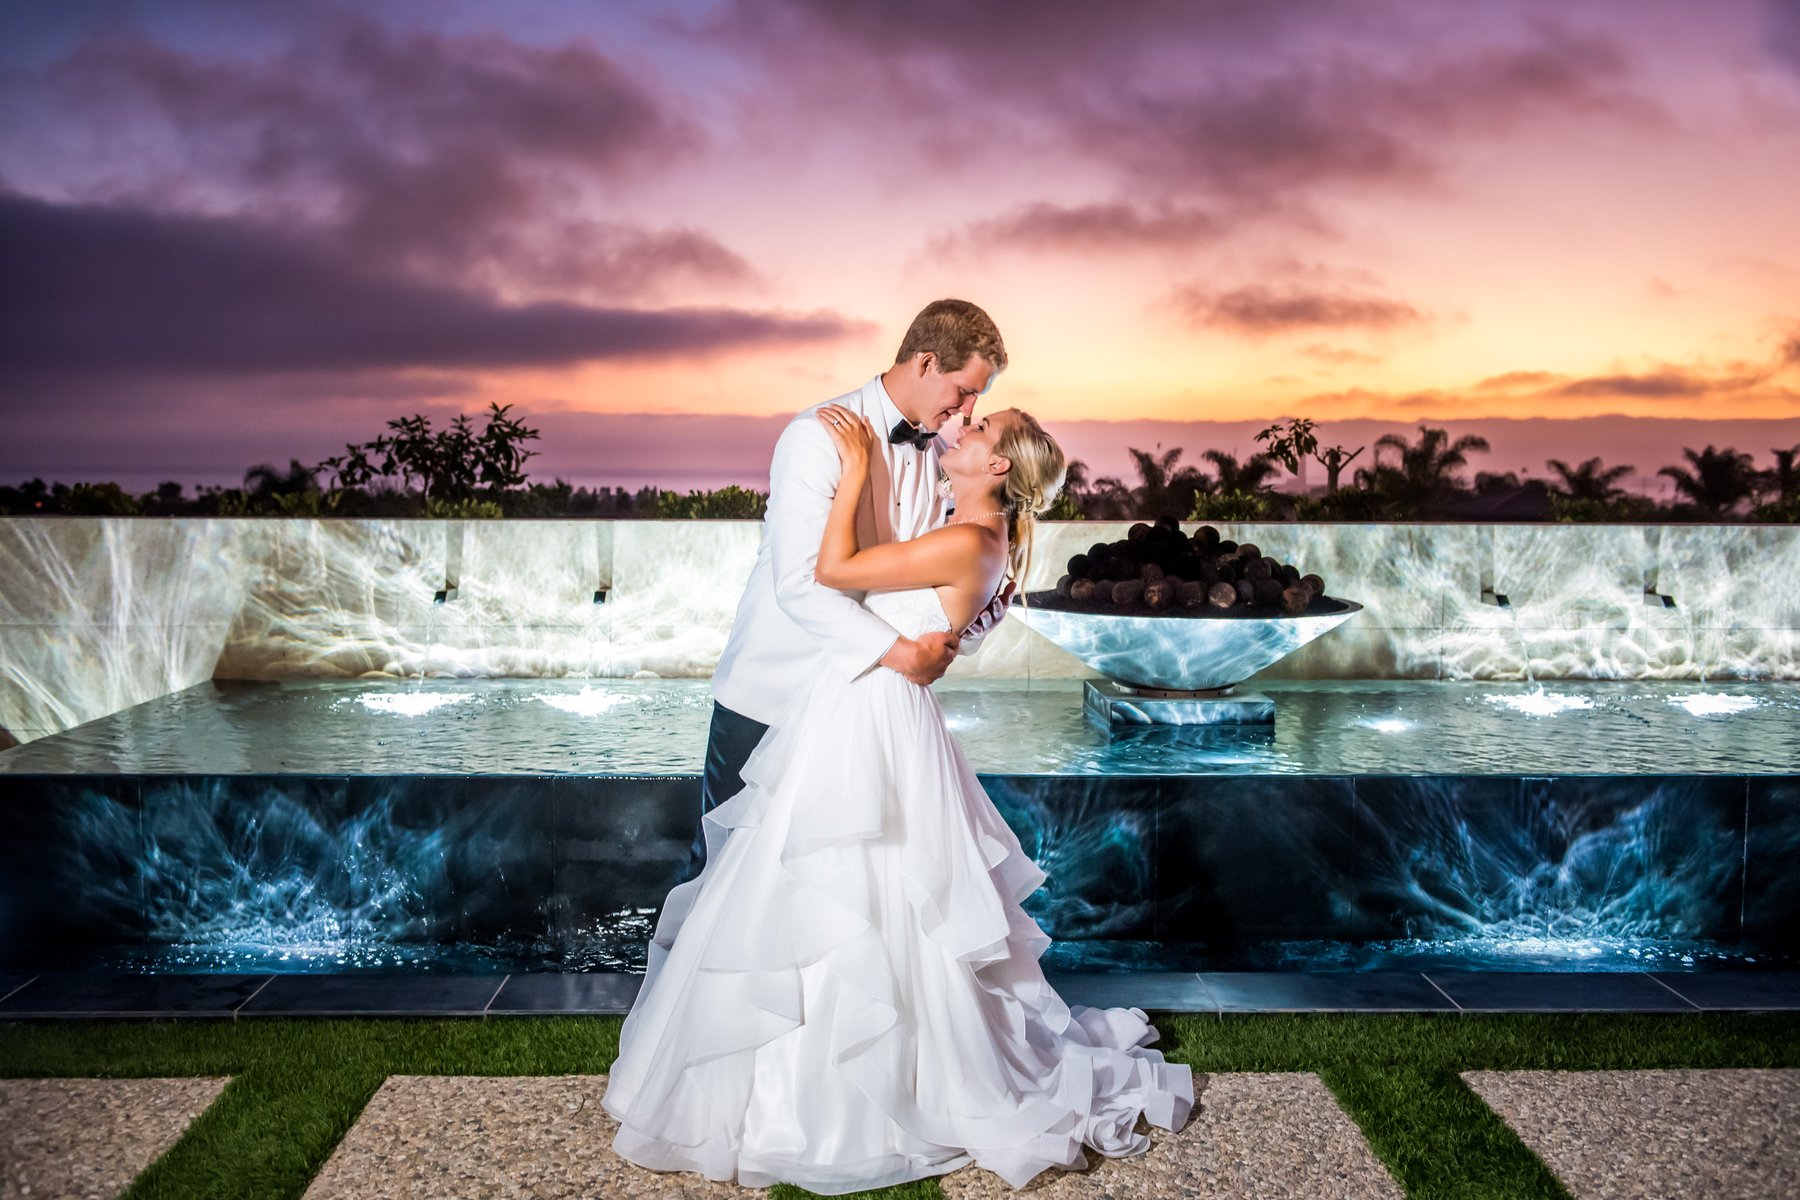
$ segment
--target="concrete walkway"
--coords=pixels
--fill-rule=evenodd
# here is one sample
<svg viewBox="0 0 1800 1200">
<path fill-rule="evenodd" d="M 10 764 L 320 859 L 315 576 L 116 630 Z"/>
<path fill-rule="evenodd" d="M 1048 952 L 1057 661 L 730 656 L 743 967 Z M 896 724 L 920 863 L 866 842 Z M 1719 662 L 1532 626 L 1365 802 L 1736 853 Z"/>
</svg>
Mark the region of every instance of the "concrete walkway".
<svg viewBox="0 0 1800 1200">
<path fill-rule="evenodd" d="M 1579 1200 L 1667 1195 L 1709 1200 L 1761 1200 L 1800 1194 L 1800 1070 L 1468 1071 L 1462 1078 L 1533 1148 Z M 767 1193 L 682 1173 L 657 1173 L 623 1162 L 610 1149 L 616 1125 L 601 1106 L 605 1075 L 519 1077 L 395 1075 L 384 1081 L 307 1189 L 306 1200 L 429 1200 L 467 1196 L 566 1198 L 757 1197 Z M 1025 1190 L 1050 1200 L 1399 1198 L 1403 1193 L 1317 1076 L 1307 1073 L 1197 1074 L 1196 1107 L 1186 1127 L 1173 1134 L 1152 1128 L 1149 1152 L 1126 1160 L 1093 1156 L 1085 1171 L 1042 1174 Z M 0 1198 L 115 1197 L 219 1095 L 227 1079 L 71 1079 L 0 1079 Z M 998 1200 L 1016 1193 L 996 1176 L 972 1165 L 939 1178 L 944 1195 L 961 1200 Z"/>
<path fill-rule="evenodd" d="M 685 1173 L 658 1173 L 627 1164 L 610 1150 L 617 1123 L 600 1107 L 605 1076 L 495 1078 L 396 1076 L 388 1079 L 306 1193 L 307 1200 L 450 1200 L 455 1197 L 520 1195 L 557 1200 L 592 1197 L 755 1197 L 765 1193 Z M 1357 1129 L 1314 1074 L 1208 1074 L 1196 1077 L 1196 1109 L 1184 1129 L 1173 1134 L 1151 1128 L 1152 1146 L 1144 1156 L 1111 1160 L 1092 1153 L 1086 1171 L 1039 1175 L 1029 1189 L 1047 1200 L 1106 1196 L 1114 1200 L 1163 1200 L 1174 1197 L 1363 1197 L 1399 1200 L 1402 1192 L 1375 1158 Z M 944 1195 L 962 1200 L 996 1200 L 1016 1193 L 1002 1178 L 973 1165 L 940 1177 Z"/>
</svg>

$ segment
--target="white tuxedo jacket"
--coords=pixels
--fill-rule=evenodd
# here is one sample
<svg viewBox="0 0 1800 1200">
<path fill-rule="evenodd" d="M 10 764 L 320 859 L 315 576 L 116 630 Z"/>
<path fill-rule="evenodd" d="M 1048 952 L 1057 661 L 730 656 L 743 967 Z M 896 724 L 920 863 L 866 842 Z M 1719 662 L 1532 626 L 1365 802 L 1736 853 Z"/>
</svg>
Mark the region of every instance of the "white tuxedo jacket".
<svg viewBox="0 0 1800 1200">
<path fill-rule="evenodd" d="M 818 584 L 813 574 L 827 516 L 842 470 L 832 438 L 815 414 L 827 402 L 867 415 L 878 439 L 857 520 L 858 545 L 867 546 L 914 538 L 943 523 L 945 502 L 936 494 L 938 439 L 923 450 L 887 443 L 887 433 L 902 416 L 877 375 L 857 390 L 805 410 L 790 421 L 778 439 L 771 463 L 770 493 L 758 553 L 724 651 L 713 676 L 712 694 L 722 706 L 764 724 L 773 725 L 817 670 L 834 670 L 853 678 L 877 664 L 900 635 L 894 628 L 860 604 L 864 591 L 841 591 Z M 976 639 L 967 639 L 962 653 L 972 648 Z"/>
</svg>

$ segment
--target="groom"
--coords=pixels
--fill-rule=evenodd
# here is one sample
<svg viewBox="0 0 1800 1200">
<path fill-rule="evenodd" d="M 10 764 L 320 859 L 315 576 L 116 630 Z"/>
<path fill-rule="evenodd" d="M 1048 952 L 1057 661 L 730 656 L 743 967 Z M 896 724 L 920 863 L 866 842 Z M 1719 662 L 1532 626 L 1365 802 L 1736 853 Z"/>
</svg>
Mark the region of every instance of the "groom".
<svg viewBox="0 0 1800 1200">
<path fill-rule="evenodd" d="M 830 504 L 840 476 L 840 461 L 830 437 L 814 415 L 825 404 L 838 404 L 865 415 L 888 439 L 872 457 L 870 479 L 857 520 L 860 546 L 912 539 L 942 524 L 947 514 L 937 491 L 938 432 L 954 417 L 966 421 L 1008 359 L 998 329 L 982 309 L 966 301 L 945 298 L 929 305 L 916 316 L 903 339 L 893 366 L 854 391 L 806 410 L 789 422 L 777 441 L 771 464 L 770 493 L 757 557 L 712 682 L 713 706 L 702 785 L 701 816 L 742 789 L 741 770 L 757 743 L 814 673 L 833 670 L 853 678 L 877 666 L 891 668 L 921 686 L 937 681 L 957 654 L 971 649 L 1004 614 L 1012 588 L 996 599 L 961 640 L 949 632 L 906 638 L 860 603 L 863 593 L 833 590 L 814 581 L 813 572 Z M 705 860 L 704 825 L 696 823 L 687 878 L 697 875 Z"/>
</svg>

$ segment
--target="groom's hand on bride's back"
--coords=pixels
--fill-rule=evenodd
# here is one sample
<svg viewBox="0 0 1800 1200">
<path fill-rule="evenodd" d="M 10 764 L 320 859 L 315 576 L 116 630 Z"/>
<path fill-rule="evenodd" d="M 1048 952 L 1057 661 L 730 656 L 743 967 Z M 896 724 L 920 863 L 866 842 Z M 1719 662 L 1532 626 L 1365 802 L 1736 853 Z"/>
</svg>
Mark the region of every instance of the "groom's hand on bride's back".
<svg viewBox="0 0 1800 1200">
<path fill-rule="evenodd" d="M 956 655 L 959 642 L 958 636 L 948 632 L 931 632 L 916 639 L 900 637 L 879 662 L 879 666 L 888 667 L 920 686 L 929 686 L 941 678 Z"/>
</svg>

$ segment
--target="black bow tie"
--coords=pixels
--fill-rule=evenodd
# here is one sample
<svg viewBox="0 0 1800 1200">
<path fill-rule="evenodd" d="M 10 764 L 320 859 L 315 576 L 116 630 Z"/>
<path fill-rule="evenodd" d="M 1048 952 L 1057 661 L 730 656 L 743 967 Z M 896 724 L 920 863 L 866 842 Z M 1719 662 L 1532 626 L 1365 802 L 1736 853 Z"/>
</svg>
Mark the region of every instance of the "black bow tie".
<svg viewBox="0 0 1800 1200">
<path fill-rule="evenodd" d="M 889 444 L 911 444 L 916 450 L 923 451 L 936 435 L 934 431 L 916 427 L 910 422 L 903 418 L 894 424 L 888 435 Z"/>
</svg>

